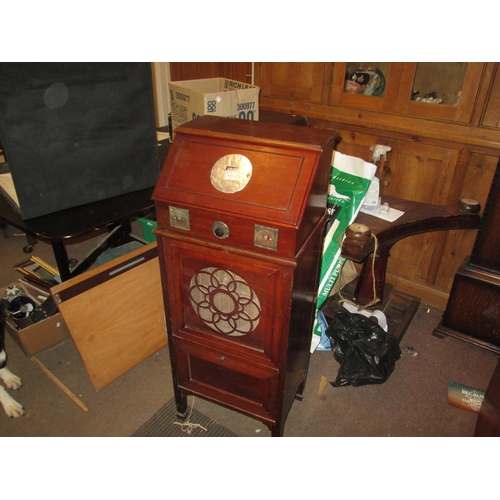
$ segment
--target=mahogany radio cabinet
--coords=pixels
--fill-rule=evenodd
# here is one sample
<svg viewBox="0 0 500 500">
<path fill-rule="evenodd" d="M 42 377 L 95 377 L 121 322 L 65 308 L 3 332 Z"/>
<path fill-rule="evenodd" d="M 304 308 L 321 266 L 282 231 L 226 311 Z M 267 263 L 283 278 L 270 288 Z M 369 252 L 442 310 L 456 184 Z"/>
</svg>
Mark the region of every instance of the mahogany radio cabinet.
<svg viewBox="0 0 500 500">
<path fill-rule="evenodd" d="M 174 386 L 178 417 L 185 418 L 188 410 L 187 395 L 198 396 L 261 421 L 270 429 L 273 436 L 282 436 L 285 420 L 295 398 L 301 398 L 307 374 L 325 223 L 328 217 L 326 208 L 332 156 L 336 135 L 330 131 L 266 122 L 204 116 L 179 127 L 153 194 L 158 222 L 156 230 Z"/>
</svg>

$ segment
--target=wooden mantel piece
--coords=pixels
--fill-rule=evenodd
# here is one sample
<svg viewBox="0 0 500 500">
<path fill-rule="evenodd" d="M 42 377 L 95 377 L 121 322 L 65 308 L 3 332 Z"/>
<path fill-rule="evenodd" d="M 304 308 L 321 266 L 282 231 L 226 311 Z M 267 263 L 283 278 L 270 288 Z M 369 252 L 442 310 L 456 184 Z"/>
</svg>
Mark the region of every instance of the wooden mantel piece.
<svg viewBox="0 0 500 500">
<path fill-rule="evenodd" d="M 405 200 L 389 196 L 384 196 L 383 201 L 393 208 L 405 212 L 402 216 L 393 223 L 364 213 L 360 213 L 353 224 L 349 226 L 342 248 L 342 255 L 347 258 L 356 262 L 364 262 L 354 295 L 355 301 L 361 305 L 369 304 L 374 298 L 373 293 L 373 278 L 375 278 L 375 289 L 377 297 L 382 299 L 384 289 L 388 257 L 394 244 L 407 237 L 422 233 L 435 231 L 465 229 L 478 229 L 480 222 L 480 206 L 475 200 L 460 200 L 457 207 L 448 207 Z M 375 256 L 375 262 L 372 269 L 372 260 Z M 375 245 L 378 245 L 375 254 Z"/>
</svg>

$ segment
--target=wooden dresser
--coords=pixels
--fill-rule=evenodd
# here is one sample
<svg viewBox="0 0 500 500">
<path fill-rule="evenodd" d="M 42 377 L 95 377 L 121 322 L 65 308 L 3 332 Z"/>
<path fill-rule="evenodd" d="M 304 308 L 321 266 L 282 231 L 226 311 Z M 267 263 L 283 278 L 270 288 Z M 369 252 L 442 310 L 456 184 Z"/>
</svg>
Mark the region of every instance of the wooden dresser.
<svg viewBox="0 0 500 500">
<path fill-rule="evenodd" d="M 335 133 L 305 127 L 205 116 L 179 127 L 154 192 L 158 225 L 156 230 L 177 410 L 180 418 L 187 416 L 187 395 L 199 396 L 259 420 L 269 427 L 273 436 L 282 436 L 285 419 L 296 396 L 301 396 L 307 374 L 310 344 L 318 285 L 318 276 L 325 223 L 327 218 L 326 205 Z"/>
</svg>

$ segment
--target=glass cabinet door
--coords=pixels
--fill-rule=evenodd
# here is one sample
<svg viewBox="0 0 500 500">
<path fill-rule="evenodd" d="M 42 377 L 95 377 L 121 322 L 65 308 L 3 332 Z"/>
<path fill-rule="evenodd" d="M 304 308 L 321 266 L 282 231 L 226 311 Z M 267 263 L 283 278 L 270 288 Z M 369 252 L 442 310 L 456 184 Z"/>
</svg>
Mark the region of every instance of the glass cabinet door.
<svg viewBox="0 0 500 500">
<path fill-rule="evenodd" d="M 388 111 L 393 110 L 397 95 L 402 63 L 374 62 L 349 62 L 347 63 L 334 63 L 334 75 L 329 104 L 375 110 Z"/>
<path fill-rule="evenodd" d="M 404 63 L 397 103 L 397 112 L 416 116 L 462 122 L 469 122 L 471 117 L 483 69 L 485 63 L 447 62 L 420 62 L 418 63 Z"/>
</svg>

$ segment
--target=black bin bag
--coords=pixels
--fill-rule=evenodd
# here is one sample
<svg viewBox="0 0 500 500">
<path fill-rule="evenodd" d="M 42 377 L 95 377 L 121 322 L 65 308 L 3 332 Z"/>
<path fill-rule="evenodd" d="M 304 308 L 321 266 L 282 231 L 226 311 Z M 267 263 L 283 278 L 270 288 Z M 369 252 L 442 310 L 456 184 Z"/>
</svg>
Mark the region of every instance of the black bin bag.
<svg viewBox="0 0 500 500">
<path fill-rule="evenodd" d="M 400 358 L 401 352 L 398 341 L 392 334 L 386 332 L 380 327 L 375 319 L 371 319 L 363 315 L 349 312 L 343 312 L 337 314 L 325 332 L 331 343 L 334 358 L 340 365 L 336 380 L 330 384 L 335 387 L 351 385 L 356 386 L 371 384 L 380 384 L 385 382 L 394 370 L 396 361 Z"/>
</svg>

